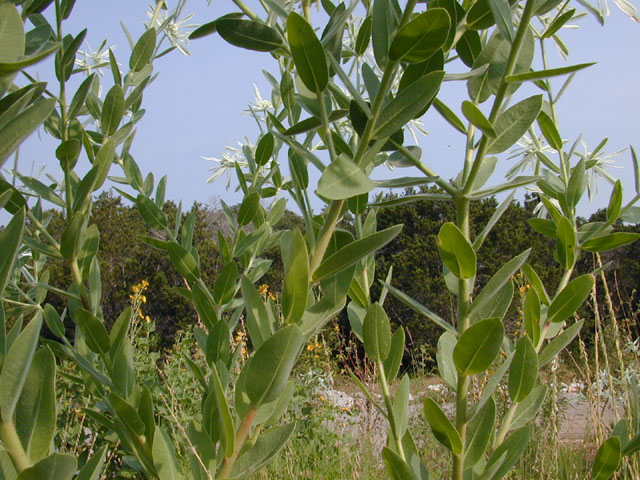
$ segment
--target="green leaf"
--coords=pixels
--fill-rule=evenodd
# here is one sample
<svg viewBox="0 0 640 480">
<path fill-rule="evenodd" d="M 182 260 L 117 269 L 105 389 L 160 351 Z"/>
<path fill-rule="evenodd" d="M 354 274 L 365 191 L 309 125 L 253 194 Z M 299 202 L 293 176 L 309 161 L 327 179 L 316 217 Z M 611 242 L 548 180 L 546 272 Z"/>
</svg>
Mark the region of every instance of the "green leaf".
<svg viewBox="0 0 640 480">
<path fill-rule="evenodd" d="M 130 57 L 129 64 L 131 71 L 138 72 L 151 62 L 156 45 L 156 32 L 155 28 L 149 28 L 140 36 L 133 49 Z"/>
<path fill-rule="evenodd" d="M 439 252 L 443 262 L 451 272 L 459 278 L 464 279 L 474 278 L 476 274 L 476 266 L 477 258 L 474 249 L 464 235 L 454 223 L 449 222 L 442 225 L 438 234 L 437 244 Z"/>
<path fill-rule="evenodd" d="M 391 346 L 391 329 L 389 319 L 383 308 L 377 302 L 370 305 L 364 318 L 362 334 L 366 353 L 371 360 L 375 362 L 382 362 L 388 357 Z"/>
<path fill-rule="evenodd" d="M 0 249 L 3 253 L 0 257 L 0 294 L 3 293 L 11 274 L 18 250 L 21 244 L 25 222 L 25 213 L 24 209 L 20 209 L 12 218 L 4 230 L 0 231 Z"/>
<path fill-rule="evenodd" d="M 197 28 L 190 33 L 189 38 L 191 40 L 198 39 L 214 33 L 217 31 L 216 26 L 216 20 L 209 22 L 202 25 Z"/>
<path fill-rule="evenodd" d="M 538 275 L 535 271 L 529 264 L 526 263 L 521 266 L 521 270 L 525 277 L 527 281 L 536 292 L 539 300 L 546 305 L 550 305 L 551 301 L 541 280 Z"/>
<path fill-rule="evenodd" d="M 120 86 L 116 84 L 110 89 L 105 98 L 101 118 L 101 127 L 102 131 L 105 135 L 110 136 L 116 132 L 124 114 L 124 106 L 125 102 L 123 90 Z"/>
<path fill-rule="evenodd" d="M 530 288 L 527 292 L 524 307 L 524 320 L 526 332 L 529 337 L 532 341 L 534 345 L 537 345 L 541 334 L 540 328 L 541 316 L 541 303 L 535 288 Z"/>
<path fill-rule="evenodd" d="M 56 102 L 55 97 L 43 100 L 37 101 L 17 115 L 4 126 L 0 131 L 0 166 L 2 166 L 6 160 L 19 145 L 48 118 L 52 111 Z"/>
<path fill-rule="evenodd" d="M 399 30 L 394 37 L 389 50 L 389 60 L 397 62 L 419 63 L 426 60 L 435 52 L 443 46 L 447 39 L 451 22 L 449 15 L 444 8 L 432 8 L 416 16 L 403 26 Z"/>
<path fill-rule="evenodd" d="M 104 445 L 101 449 L 94 453 L 91 457 L 85 464 L 79 472 L 75 480 L 99 480 L 102 475 L 108 445 Z"/>
<path fill-rule="evenodd" d="M 372 16 L 367 16 L 362 22 L 359 28 L 355 44 L 355 51 L 357 56 L 362 56 L 366 51 L 368 47 L 371 40 L 372 24 Z"/>
<path fill-rule="evenodd" d="M 450 108 L 446 106 L 443 102 L 436 98 L 433 104 L 435 108 L 446 121 L 455 129 L 461 133 L 466 134 L 466 127 Z"/>
<path fill-rule="evenodd" d="M 248 367 L 246 375 L 246 392 L 252 404 L 256 407 L 274 400 L 284 391 L 292 368 L 304 341 L 301 331 L 296 325 L 290 325 L 281 329 L 268 339 L 257 349 Z"/>
<path fill-rule="evenodd" d="M 520 402 L 527 397 L 535 385 L 538 372 L 538 359 L 536 351 L 532 341 L 528 336 L 523 336 L 517 343 L 514 356 L 509 370 L 508 385 L 509 394 L 513 402 Z"/>
<path fill-rule="evenodd" d="M 484 407 L 477 412 L 470 421 L 467 429 L 466 446 L 464 458 L 464 465 L 465 469 L 469 469 L 479 462 L 485 452 L 494 432 L 496 417 L 496 405 L 492 396 Z"/>
<path fill-rule="evenodd" d="M 19 474 L 16 480 L 70 480 L 75 474 L 77 467 L 77 461 L 73 456 L 66 454 L 54 453 L 40 461 L 31 467 L 24 470 Z"/>
<path fill-rule="evenodd" d="M 372 8 L 372 42 L 374 55 L 376 62 L 381 69 L 384 69 L 389 59 L 389 50 L 392 39 L 399 22 L 401 13 L 398 4 L 396 0 L 374 0 Z"/>
<path fill-rule="evenodd" d="M 513 27 L 513 21 L 511 9 L 508 0 L 487 0 L 493 17 L 496 23 L 498 29 L 503 38 L 507 39 L 511 44 L 514 40 Z"/>
<path fill-rule="evenodd" d="M 404 329 L 401 327 L 396 329 L 396 330 L 391 337 L 389 354 L 383 362 L 384 371 L 388 382 L 391 383 L 397 377 L 401 364 L 404 353 L 405 337 Z"/>
<path fill-rule="evenodd" d="M 78 308 L 75 312 L 74 319 L 75 321 L 86 338 L 87 346 L 94 352 L 100 354 L 105 354 L 109 352 L 111 344 L 109 335 L 103 323 L 90 312 L 82 308 Z"/>
<path fill-rule="evenodd" d="M 285 323 L 296 323 L 301 319 L 306 307 L 309 288 L 309 258 L 305 241 L 303 236 L 299 229 L 295 229 L 290 235 L 283 235 L 282 240 L 282 255 L 284 267 L 284 281 L 282 291 L 282 312 Z"/>
<path fill-rule="evenodd" d="M 539 368 L 540 368 L 549 362 L 569 344 L 579 333 L 584 323 L 584 320 L 580 320 L 566 329 L 552 340 L 540 353 L 538 357 Z"/>
<path fill-rule="evenodd" d="M 467 376 L 483 372 L 490 366 L 501 350 L 504 333 L 504 328 L 500 320 L 494 318 L 481 321 L 472 325 L 462 333 L 454 349 L 453 358 L 456 368 L 460 375 Z"/>
<path fill-rule="evenodd" d="M 196 282 L 200 276 L 200 272 L 197 261 L 189 251 L 176 242 L 169 242 L 167 245 L 168 252 L 172 263 L 180 275 L 181 275 L 190 282 Z"/>
<path fill-rule="evenodd" d="M 542 110 L 538 115 L 537 121 L 543 135 L 551 147 L 558 151 L 562 150 L 562 140 L 555 124 L 551 118 Z"/>
<path fill-rule="evenodd" d="M 293 59 L 297 73 L 304 84 L 308 89 L 317 94 L 322 93 L 328 85 L 329 75 L 326 56 L 323 45 L 316 36 L 310 24 L 302 17 L 295 12 L 291 12 L 287 21 L 287 34 Z"/>
<path fill-rule="evenodd" d="M 225 396 L 225 392 L 216 368 L 215 364 L 211 364 L 213 384 L 219 418 L 222 428 L 221 430 L 222 436 L 221 442 L 224 447 L 224 452 L 225 458 L 229 458 L 233 455 L 235 448 L 235 429 L 230 409 Z"/>
<path fill-rule="evenodd" d="M 468 315 L 472 315 L 490 301 L 496 291 L 499 291 L 511 278 L 515 273 L 525 262 L 531 250 L 529 249 L 511 260 L 504 265 L 494 274 L 474 300 L 469 309 Z"/>
<path fill-rule="evenodd" d="M 0 374 L 0 418 L 5 422 L 11 420 L 31 366 L 39 338 L 40 331 L 42 324 L 42 315 L 38 314 L 28 324 L 13 343 L 6 354 Z"/>
<path fill-rule="evenodd" d="M 152 447 L 153 464 L 160 480 L 178 480 L 183 478 L 179 469 L 175 450 L 171 438 L 163 428 L 158 426 L 155 430 Z"/>
<path fill-rule="evenodd" d="M 414 480 L 415 478 L 410 465 L 392 450 L 383 446 L 382 455 L 386 470 L 391 480 Z"/>
<path fill-rule="evenodd" d="M 478 32 L 471 30 L 466 30 L 456 44 L 455 49 L 463 63 L 468 67 L 473 67 L 476 59 L 480 54 L 482 46 Z"/>
<path fill-rule="evenodd" d="M 616 180 L 612 191 L 607 209 L 607 223 L 613 224 L 619 217 L 620 212 L 622 204 L 623 195 L 622 194 L 622 185 L 620 180 Z"/>
<path fill-rule="evenodd" d="M 23 23 L 20 13 L 14 5 L 7 3 L 0 4 L 0 62 L 12 62 L 25 53 L 25 39 Z"/>
<path fill-rule="evenodd" d="M 541 407 L 546 397 L 547 391 L 548 389 L 546 385 L 539 385 L 533 389 L 528 396 L 517 405 L 511 425 L 511 429 L 517 429 L 525 425 L 535 418 Z"/>
<path fill-rule="evenodd" d="M 599 252 L 611 250 L 636 241 L 640 236 L 638 233 L 626 232 L 617 232 L 604 235 L 588 240 L 581 245 L 581 249 L 590 252 Z"/>
<path fill-rule="evenodd" d="M 604 442 L 599 448 L 595 457 L 592 469 L 592 480 L 608 480 L 614 475 L 617 470 L 621 460 L 621 443 L 619 437 L 611 437 Z"/>
<path fill-rule="evenodd" d="M 224 305 L 230 302 L 233 298 L 235 296 L 238 277 L 238 268 L 236 263 L 232 261 L 226 265 L 220 273 L 214 284 L 213 297 L 217 305 Z"/>
<path fill-rule="evenodd" d="M 572 73 L 596 64 L 594 63 L 587 63 L 539 71 L 534 71 L 507 76 L 504 80 L 508 83 L 527 81 L 535 81 L 556 76 Z"/>
<path fill-rule="evenodd" d="M 468 101 L 464 101 L 462 104 L 462 111 L 464 115 L 470 123 L 482 131 L 486 135 L 491 138 L 496 138 L 496 133 L 493 127 L 476 105 Z"/>
<path fill-rule="evenodd" d="M 504 477 L 509 470 L 513 467 L 524 452 L 530 439 L 530 428 L 526 426 L 510 434 L 501 445 L 496 448 L 487 461 L 487 466 L 485 472 L 478 480 L 498 480 Z M 487 476 L 486 473 L 492 471 L 491 475 Z M 495 470 L 492 467 L 497 466 Z"/>
<path fill-rule="evenodd" d="M 424 414 L 429 424 L 436 439 L 455 454 L 462 454 L 462 442 L 458 432 L 439 406 L 433 399 L 427 398 L 424 402 Z"/>
<path fill-rule="evenodd" d="M 594 277 L 590 274 L 585 274 L 574 279 L 567 285 L 563 289 L 556 297 L 551 304 L 547 312 L 547 321 L 551 323 L 560 322 L 565 320 L 576 312 L 586 299 L 592 290 L 594 283 Z"/>
<path fill-rule="evenodd" d="M 403 90 L 392 100 L 384 107 L 376 122 L 373 133 L 372 138 L 377 139 L 389 137 L 404 126 L 408 122 L 417 116 L 433 99 L 436 95 L 444 78 L 444 71 L 436 71 L 428 74 L 417 80 Z"/>
<path fill-rule="evenodd" d="M 242 203 L 238 212 L 237 219 L 239 225 L 244 226 L 249 224 L 253 220 L 257 213 L 260 206 L 260 195 L 256 192 L 252 192 L 243 199 Z"/>
<path fill-rule="evenodd" d="M 230 18 L 225 16 L 220 18 L 215 21 L 215 26 L 217 31 L 224 40 L 235 46 L 246 49 L 263 52 L 269 52 L 274 50 L 283 46 L 282 38 L 277 31 L 263 23 L 255 21 L 235 18 Z"/>
<path fill-rule="evenodd" d="M 313 280 L 318 281 L 344 270 L 357 262 L 361 259 L 381 248 L 388 243 L 400 233 L 403 225 L 396 225 L 387 229 L 375 233 L 351 243 L 340 249 L 335 253 L 324 259 L 323 261 L 313 273 Z"/>
<path fill-rule="evenodd" d="M 504 152 L 522 137 L 537 117 L 542 107 L 542 95 L 536 95 L 521 101 L 511 107 L 499 116 L 494 126 L 496 137 L 490 144 L 487 151 L 488 154 L 494 154 Z"/>
<path fill-rule="evenodd" d="M 139 194 L 136 199 L 136 206 L 140 215 L 145 223 L 150 227 L 156 230 L 164 231 L 167 226 L 167 218 L 163 211 L 151 200 L 143 194 Z"/>
<path fill-rule="evenodd" d="M 266 164 L 272 156 L 274 148 L 274 135 L 268 132 L 262 136 L 258 143 L 256 147 L 255 156 L 255 160 L 258 166 L 262 166 Z"/>
<path fill-rule="evenodd" d="M 18 435 L 30 461 L 34 463 L 46 457 L 50 450 L 56 432 L 55 357 L 49 348 L 43 348 L 35 354 L 18 403 L 16 407 L 15 424 Z"/>
<path fill-rule="evenodd" d="M 272 331 L 269 325 L 269 317 L 265 305 L 253 284 L 244 274 L 241 279 L 241 287 L 242 297 L 246 313 L 246 319 L 247 329 L 252 341 L 254 348 L 258 349 L 271 335 Z"/>
<path fill-rule="evenodd" d="M 268 464 L 282 449 L 291 438 L 295 431 L 296 423 L 290 423 L 283 426 L 277 426 L 269 429 L 261 433 L 257 441 L 248 449 L 240 455 L 234 465 L 231 476 L 234 478 L 246 478 Z"/>
<path fill-rule="evenodd" d="M 556 17 L 543 33 L 541 37 L 544 39 L 553 37 L 553 35 L 559 31 L 562 26 L 566 23 L 572 18 L 575 13 L 576 9 L 572 9 L 567 11 Z"/>
<path fill-rule="evenodd" d="M 453 352 L 457 343 L 457 339 L 456 334 L 446 330 L 440 337 L 437 344 L 436 357 L 440 377 L 452 390 L 456 391 L 457 387 L 458 377 L 457 371 L 453 359 Z"/>
<path fill-rule="evenodd" d="M 341 154 L 328 166 L 324 170 L 318 182 L 317 194 L 325 198 L 333 200 L 339 200 L 370 192 L 374 188 L 374 184 L 362 169 L 346 156 Z"/>
</svg>

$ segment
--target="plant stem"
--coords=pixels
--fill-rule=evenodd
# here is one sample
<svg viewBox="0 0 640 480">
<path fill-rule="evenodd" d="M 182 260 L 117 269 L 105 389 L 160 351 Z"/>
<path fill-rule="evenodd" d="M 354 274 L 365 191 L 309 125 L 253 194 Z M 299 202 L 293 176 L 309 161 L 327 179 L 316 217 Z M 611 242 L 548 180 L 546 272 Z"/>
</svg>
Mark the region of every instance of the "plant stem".
<svg viewBox="0 0 640 480">
<path fill-rule="evenodd" d="M 404 450 L 402 443 L 402 439 L 398 437 L 395 417 L 389 387 L 384 370 L 383 362 L 378 361 L 377 366 L 379 374 L 380 382 L 383 392 L 383 394 L 387 411 L 387 415 L 391 430 L 399 456 L 406 461 Z"/>
<path fill-rule="evenodd" d="M 234 451 L 231 457 L 224 459 L 222 466 L 217 477 L 220 479 L 226 479 L 231 473 L 231 471 L 239 454 L 245 443 L 254 420 L 257 414 L 257 408 L 252 407 L 247 413 L 244 418 L 236 433 L 236 441 Z"/>
<path fill-rule="evenodd" d="M 8 452 L 12 458 L 18 472 L 19 473 L 32 466 L 18 436 L 14 424 L 10 421 L 0 423 L 0 438 L 2 441 L 4 447 Z"/>
<path fill-rule="evenodd" d="M 252 20 L 256 21 L 259 19 L 257 15 L 246 5 L 244 3 L 242 0 L 232 0 L 240 10 Z"/>
<path fill-rule="evenodd" d="M 339 200 L 331 202 L 324 224 L 319 236 L 314 252 L 313 252 L 310 264 L 310 274 L 311 276 L 320 264 L 329 244 L 344 205 L 345 200 Z"/>
</svg>

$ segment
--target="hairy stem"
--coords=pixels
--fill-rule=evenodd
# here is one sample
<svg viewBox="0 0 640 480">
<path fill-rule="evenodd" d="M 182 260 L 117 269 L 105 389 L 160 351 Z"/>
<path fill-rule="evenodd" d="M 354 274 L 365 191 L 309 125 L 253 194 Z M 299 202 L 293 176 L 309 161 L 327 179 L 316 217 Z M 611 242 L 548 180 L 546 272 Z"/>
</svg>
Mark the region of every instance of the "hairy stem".
<svg viewBox="0 0 640 480">
<path fill-rule="evenodd" d="M 257 409 L 252 407 L 247 413 L 244 418 L 236 433 L 236 440 L 234 452 L 231 457 L 224 459 L 223 463 L 217 478 L 224 479 L 228 478 L 231 473 L 232 469 L 239 454 L 245 443 L 254 420 L 257 414 Z"/>
<path fill-rule="evenodd" d="M 17 469 L 18 473 L 32 466 L 18 436 L 14 425 L 12 421 L 0 422 L 0 438 L 4 447 L 8 452 L 12 459 Z"/>
</svg>

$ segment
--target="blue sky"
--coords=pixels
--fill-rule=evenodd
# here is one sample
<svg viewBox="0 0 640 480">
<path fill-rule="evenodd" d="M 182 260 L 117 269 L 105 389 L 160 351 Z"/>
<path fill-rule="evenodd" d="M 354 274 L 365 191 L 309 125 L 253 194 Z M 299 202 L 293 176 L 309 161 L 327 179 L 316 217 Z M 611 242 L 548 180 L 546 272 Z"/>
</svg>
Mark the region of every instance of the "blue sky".
<svg viewBox="0 0 640 480">
<path fill-rule="evenodd" d="M 258 86 L 267 99 L 269 94 L 261 69 L 275 72 L 277 65 L 270 55 L 234 48 L 215 35 L 189 43 L 190 58 L 175 52 L 155 62 L 158 79 L 146 90 L 143 104 L 147 112 L 138 129 L 132 152 L 144 174 L 152 170 L 157 180 L 166 173 L 169 178 L 167 197 L 188 206 L 195 201 L 206 203 L 217 197 L 234 204 L 240 197 L 225 189 L 225 180 L 206 184 L 211 164 L 201 156 L 219 157 L 226 145 L 235 145 L 245 135 L 254 142 L 257 131 L 254 121 L 243 113 L 249 102 L 254 102 L 254 85 Z M 567 64 L 597 61 L 597 65 L 579 72 L 562 101 L 558 111 L 562 137 L 572 141 L 582 132 L 588 145 L 593 148 L 605 137 L 610 138 L 606 151 L 613 152 L 632 144 L 640 151 L 640 124 L 638 117 L 640 94 L 637 86 L 640 73 L 638 50 L 640 46 L 640 27 L 612 5 L 612 12 L 603 28 L 591 17 L 580 20 L 580 29 L 564 32 L 563 37 L 571 53 Z M 136 0 L 111 0 L 107 2 L 89 1 L 78 2 L 65 29 L 74 34 L 86 26 L 88 30 L 87 41 L 96 49 L 105 37 L 115 48 L 116 57 L 121 64 L 127 64 L 129 48 L 119 23 L 121 19 L 136 39 L 142 32 L 147 2 Z M 429 135 L 418 140 L 431 167 L 445 178 L 452 178 L 461 164 L 464 139 L 444 123 L 437 113 L 429 111 L 424 120 Z M 43 135 L 33 135 L 20 150 L 20 164 L 23 171 L 33 166 L 47 165 L 47 172 L 57 175 L 53 144 Z M 189 0 L 184 13 L 195 13 L 189 23 L 202 24 L 234 9 L 231 1 L 215 0 L 208 7 L 206 0 Z M 441 97 L 459 114 L 461 101 L 466 99 L 466 88 L 462 82 L 444 84 Z M 616 157 L 623 169 L 612 169 L 613 175 L 623 179 L 627 199 L 633 194 L 633 175 L 629 152 Z M 593 205 L 580 205 L 584 215 L 607 204 L 610 185 L 601 182 L 602 193 Z M 555 52 L 550 51 L 551 66 L 561 66 L 565 64 Z M 494 183 L 498 183 L 510 163 L 501 162 L 506 166 L 495 174 Z M 386 170 L 380 170 L 374 177 L 389 175 Z M 48 65 L 42 64 L 43 80 Z M 410 175 L 406 170 L 394 174 Z"/>
</svg>

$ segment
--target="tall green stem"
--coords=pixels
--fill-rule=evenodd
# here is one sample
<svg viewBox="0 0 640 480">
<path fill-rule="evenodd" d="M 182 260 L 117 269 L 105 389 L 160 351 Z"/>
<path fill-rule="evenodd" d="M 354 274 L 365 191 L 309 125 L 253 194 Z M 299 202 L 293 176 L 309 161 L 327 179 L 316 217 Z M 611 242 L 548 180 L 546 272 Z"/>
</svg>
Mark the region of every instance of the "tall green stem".
<svg viewBox="0 0 640 480">
<path fill-rule="evenodd" d="M 247 413 L 237 431 L 235 447 L 234 451 L 231 457 L 225 458 L 223 462 L 217 478 L 224 479 L 228 478 L 231 472 L 237 458 L 245 443 L 254 420 L 257 414 L 257 409 L 251 408 Z"/>
<path fill-rule="evenodd" d="M 406 461 L 406 457 L 402 443 L 402 439 L 397 436 L 397 425 L 393 409 L 393 406 L 389 387 L 384 369 L 383 363 L 379 361 L 377 365 L 380 381 L 383 392 L 384 399 L 391 431 L 394 438 L 396 448 L 399 456 Z"/>
<path fill-rule="evenodd" d="M 4 447 L 8 452 L 12 459 L 17 469 L 18 473 L 32 466 L 28 458 L 26 453 L 18 436 L 14 424 L 10 421 L 0 423 L 0 438 Z"/>
</svg>

